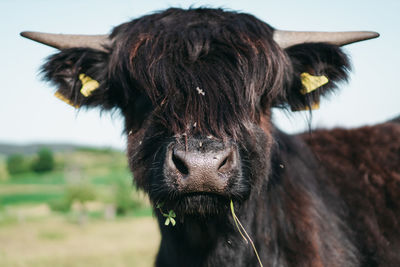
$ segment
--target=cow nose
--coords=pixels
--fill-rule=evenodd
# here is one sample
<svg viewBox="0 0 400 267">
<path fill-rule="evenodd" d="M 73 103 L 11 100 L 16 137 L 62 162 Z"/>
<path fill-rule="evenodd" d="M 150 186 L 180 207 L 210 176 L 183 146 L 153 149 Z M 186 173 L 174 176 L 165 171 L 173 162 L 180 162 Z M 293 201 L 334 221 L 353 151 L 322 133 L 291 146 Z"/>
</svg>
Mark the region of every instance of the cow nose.
<svg viewBox="0 0 400 267">
<path fill-rule="evenodd" d="M 182 148 L 172 148 L 168 154 L 167 166 L 174 174 L 178 189 L 183 192 L 202 192 L 223 193 L 227 185 L 229 180 L 234 174 L 237 169 L 238 161 L 237 149 L 230 147 L 226 147 L 216 151 L 201 152 L 203 151 L 188 151 Z"/>
</svg>

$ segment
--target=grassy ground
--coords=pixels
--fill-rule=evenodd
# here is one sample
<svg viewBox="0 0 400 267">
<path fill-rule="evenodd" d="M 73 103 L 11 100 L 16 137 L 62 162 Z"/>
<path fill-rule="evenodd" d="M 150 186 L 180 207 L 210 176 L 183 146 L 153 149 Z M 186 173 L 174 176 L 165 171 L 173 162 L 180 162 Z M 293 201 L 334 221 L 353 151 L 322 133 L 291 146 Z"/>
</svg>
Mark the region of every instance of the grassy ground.
<svg viewBox="0 0 400 267">
<path fill-rule="evenodd" d="M 0 181 L 0 267 L 91 267 L 152 266 L 159 241 L 159 233 L 155 222 L 152 216 L 148 200 L 132 188 L 128 202 L 136 202 L 127 213 L 128 216 L 105 219 L 107 208 L 120 193 L 116 189 L 119 182 L 123 181 L 129 190 L 132 177 L 127 167 L 126 158 L 122 152 L 108 150 L 83 149 L 74 151 L 56 154 L 56 170 L 40 174 L 32 172 L 28 172 L 13 176 L 6 174 Z M 89 187 L 88 193 L 94 192 L 95 197 L 85 204 L 86 219 L 82 221 L 80 215 L 83 209 L 79 205 L 75 209 L 75 203 L 70 211 L 56 212 L 51 210 L 55 203 L 62 201 L 70 192 L 71 186 Z M 4 157 L 0 161 L 4 171 Z"/>
<path fill-rule="evenodd" d="M 90 222 L 83 226 L 71 223 L 60 217 L 53 216 L 50 218 L 21 223 L 0 226 L 0 267 L 47 267 L 51 266 L 66 267 L 97 267 L 152 266 L 159 241 L 159 233 L 154 219 L 150 217 L 118 219 L 114 221 L 101 220 Z"/>
</svg>

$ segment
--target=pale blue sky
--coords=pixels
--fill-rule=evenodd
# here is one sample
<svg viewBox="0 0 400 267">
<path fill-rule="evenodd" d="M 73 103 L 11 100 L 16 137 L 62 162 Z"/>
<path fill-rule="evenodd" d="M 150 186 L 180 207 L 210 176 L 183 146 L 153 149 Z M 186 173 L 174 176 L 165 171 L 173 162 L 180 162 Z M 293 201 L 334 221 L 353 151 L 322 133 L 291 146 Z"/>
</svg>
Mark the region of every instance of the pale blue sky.
<svg viewBox="0 0 400 267">
<path fill-rule="evenodd" d="M 45 58 L 56 50 L 19 37 L 19 31 L 29 30 L 60 33 L 100 34 L 109 32 L 112 27 L 131 19 L 158 10 L 173 6 L 185 8 L 191 6 L 223 7 L 250 13 L 279 29 L 325 31 L 372 30 L 381 33 L 381 38 L 344 47 L 354 62 L 350 84 L 344 84 L 339 92 L 328 100 L 322 102 L 320 110 L 313 113 L 314 126 L 325 127 L 341 126 L 352 127 L 380 122 L 400 114 L 400 89 L 398 85 L 400 54 L 398 50 L 400 46 L 400 1 L 396 0 L 375 1 L 363 0 L 312 1 L 308 0 L 296 1 L 285 0 L 275 1 L 238 0 L 224 1 L 162 1 L 130 1 L 116 0 L 112 1 L 92 0 L 80 1 L 0 0 L 0 27 L 2 36 L 0 46 L 1 71 L 0 100 L 0 142 L 16 143 L 21 144 L 35 142 L 65 142 L 117 147 L 124 148 L 125 139 L 121 136 L 122 120 L 117 115 L 103 114 L 101 118 L 97 110 L 78 112 L 52 96 L 55 89 L 41 81 L 38 75 L 38 69 Z M 306 114 L 302 112 L 287 116 L 275 111 L 275 121 L 284 131 L 293 132 L 306 128 Z"/>
</svg>

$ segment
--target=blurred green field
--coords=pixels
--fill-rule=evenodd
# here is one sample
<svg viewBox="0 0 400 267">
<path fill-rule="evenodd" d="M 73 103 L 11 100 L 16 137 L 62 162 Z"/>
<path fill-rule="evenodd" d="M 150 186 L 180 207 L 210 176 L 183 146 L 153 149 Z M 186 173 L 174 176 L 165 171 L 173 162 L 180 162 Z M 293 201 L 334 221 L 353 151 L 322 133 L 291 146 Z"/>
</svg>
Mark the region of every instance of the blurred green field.
<svg viewBox="0 0 400 267">
<path fill-rule="evenodd" d="M 32 203 L 49 203 L 51 200 L 60 199 L 65 192 L 66 187 L 70 185 L 84 183 L 90 185 L 98 194 L 100 201 L 106 200 L 108 195 L 112 194 L 116 182 L 123 181 L 130 184 L 132 177 L 128 169 L 125 155 L 119 151 L 99 149 L 86 149 L 88 148 L 64 153 L 60 152 L 55 154 L 55 170 L 50 172 L 42 173 L 28 172 L 11 176 L 9 174 L 7 179 L 0 179 L 0 206 L 17 204 Z M 4 165 L 5 158 L 1 164 Z"/>
<path fill-rule="evenodd" d="M 106 149 L 84 148 L 66 152 L 55 152 L 55 170 L 44 173 L 26 172 L 15 175 L 5 173 L 5 157 L 0 157 L 0 210 L 0 267 L 27 266 L 31 267 L 66 266 L 152 266 L 159 241 L 159 233 L 147 198 L 132 186 L 132 175 L 128 169 L 126 157 L 122 152 Z"/>
</svg>

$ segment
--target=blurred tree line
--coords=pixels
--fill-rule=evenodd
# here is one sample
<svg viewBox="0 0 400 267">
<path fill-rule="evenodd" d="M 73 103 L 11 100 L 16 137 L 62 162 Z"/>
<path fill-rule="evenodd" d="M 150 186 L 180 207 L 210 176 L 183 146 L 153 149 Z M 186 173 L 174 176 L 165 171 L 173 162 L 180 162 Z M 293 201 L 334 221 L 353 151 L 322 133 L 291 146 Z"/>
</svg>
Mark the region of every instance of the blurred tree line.
<svg viewBox="0 0 400 267">
<path fill-rule="evenodd" d="M 33 158 L 28 157 L 21 154 L 14 154 L 7 157 L 6 163 L 6 167 L 10 175 L 15 175 L 27 172 L 33 171 L 38 173 L 42 173 L 52 171 L 54 168 L 55 164 L 53 152 L 47 148 L 43 148 L 38 151 L 37 155 Z"/>
<path fill-rule="evenodd" d="M 23 184 L 36 184 L 35 179 L 24 179 L 29 178 L 45 177 L 45 183 L 56 184 L 59 191 L 54 198 L 45 199 L 49 192 L 39 190 L 43 180 L 38 184 L 36 196 L 45 200 L 41 201 L 47 204 L 51 210 L 62 213 L 69 214 L 73 217 L 77 216 L 79 222 L 84 222 L 88 216 L 100 216 L 98 211 L 92 211 L 95 205 L 104 211 L 104 218 L 110 218 L 135 214 L 136 211 L 149 210 L 148 203 L 135 189 L 132 183 L 131 175 L 126 165 L 126 160 L 124 154 L 107 149 L 85 148 L 78 149 L 72 153 L 53 154 L 52 150 L 48 148 L 42 148 L 35 154 L 14 154 L 0 159 L 0 180 L 6 181 L 9 177 L 15 181 L 22 179 Z M 16 194 L 15 198 L 24 198 L 25 194 Z M 0 194 L 0 203 L 3 198 Z M 19 203 L 28 203 L 29 201 Z"/>
</svg>

